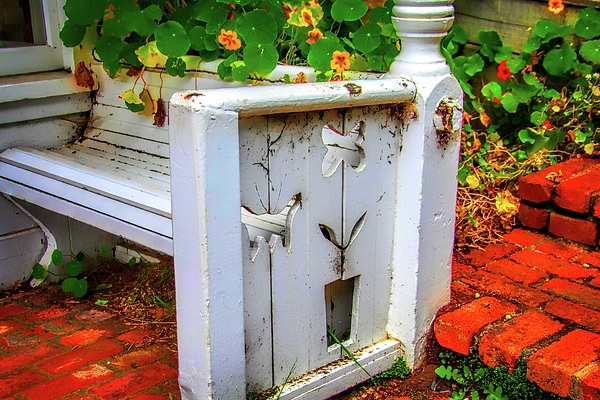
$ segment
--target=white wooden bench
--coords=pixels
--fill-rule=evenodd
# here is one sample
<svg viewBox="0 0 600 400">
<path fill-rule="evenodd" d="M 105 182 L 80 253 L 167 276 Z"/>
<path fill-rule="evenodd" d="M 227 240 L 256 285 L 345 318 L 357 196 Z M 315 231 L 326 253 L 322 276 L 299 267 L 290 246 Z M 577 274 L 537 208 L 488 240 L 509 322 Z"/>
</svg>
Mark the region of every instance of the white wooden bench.
<svg viewBox="0 0 600 400">
<path fill-rule="evenodd" d="M 109 97 L 110 83 L 100 87 L 90 121 L 81 140 L 55 149 L 16 148 L 0 153 L 0 191 L 92 225 L 175 257 L 180 385 L 184 399 L 244 399 L 248 391 L 260 391 L 285 383 L 288 376 L 295 379 L 284 387 L 280 399 L 323 399 L 368 378 L 352 360 L 344 359 L 341 347 L 327 339 L 329 327 L 372 375 L 388 368 L 396 358 L 403 355 L 411 366 L 420 363 L 425 338 L 436 312 L 449 298 L 449 288 L 462 91 L 439 53 L 439 42 L 452 23 L 452 8 L 447 0 L 396 0 L 396 27 L 403 41 L 403 50 L 392 65 L 388 79 L 237 88 L 178 93 L 171 99 L 168 130 L 151 126 L 149 121 L 126 110 Z"/>
</svg>

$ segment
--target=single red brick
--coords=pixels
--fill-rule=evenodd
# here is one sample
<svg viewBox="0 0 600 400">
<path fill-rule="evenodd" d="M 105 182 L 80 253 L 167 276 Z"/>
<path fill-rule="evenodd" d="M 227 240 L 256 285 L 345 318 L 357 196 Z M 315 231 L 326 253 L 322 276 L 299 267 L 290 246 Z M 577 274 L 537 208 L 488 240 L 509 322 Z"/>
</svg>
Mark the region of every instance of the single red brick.
<svg viewBox="0 0 600 400">
<path fill-rule="evenodd" d="M 16 321 L 11 320 L 7 320 L 5 321 L 0 321 L 0 335 L 6 334 L 18 329 L 20 329 L 27 326 L 23 324 Z"/>
<path fill-rule="evenodd" d="M 48 302 L 52 297 L 52 293 L 48 293 L 46 292 L 44 293 L 38 293 L 29 297 L 27 301 L 32 303 L 36 305 L 42 305 Z"/>
<path fill-rule="evenodd" d="M 490 367 L 509 366 L 510 370 L 515 368 L 523 350 L 541 340 L 551 336 L 560 331 L 564 325 L 536 311 L 527 311 L 523 314 L 510 320 L 504 322 L 500 325 L 494 327 L 484 334 L 479 343 L 479 353 L 482 361 Z"/>
<path fill-rule="evenodd" d="M 467 285 L 462 282 L 458 281 L 454 281 L 451 285 L 451 294 L 452 298 L 456 297 L 456 295 L 461 295 L 471 297 L 475 296 L 476 292 L 476 290 Z"/>
<path fill-rule="evenodd" d="M 472 250 L 467 254 L 463 256 L 468 260 L 470 264 L 476 267 L 480 267 L 485 265 L 490 262 L 504 257 L 519 249 L 516 245 L 509 243 L 500 243 L 496 244 L 491 244 L 487 246 L 482 250 L 478 249 Z"/>
<path fill-rule="evenodd" d="M 543 271 L 531 268 L 523 264 L 511 260 L 501 259 L 502 260 L 495 261 L 487 265 L 483 270 L 500 275 L 502 275 L 512 280 L 529 285 L 530 284 L 547 278 L 548 274 Z"/>
<path fill-rule="evenodd" d="M 536 289 L 515 282 L 505 277 L 483 271 L 478 271 L 463 278 L 462 279 L 464 282 L 481 290 L 510 299 L 525 305 L 535 307 L 547 301 L 552 300 L 550 296 Z"/>
<path fill-rule="evenodd" d="M 90 323 L 95 323 L 103 321 L 113 317 L 115 315 L 103 311 L 93 310 L 88 310 L 80 313 L 75 316 L 79 320 Z"/>
<path fill-rule="evenodd" d="M 545 209 L 533 207 L 525 203 L 521 203 L 519 207 L 518 218 L 522 225 L 529 228 L 538 230 L 542 230 L 546 228 L 548 223 L 549 217 L 549 212 Z"/>
<path fill-rule="evenodd" d="M 149 331 L 145 330 L 135 330 L 128 332 L 117 337 L 118 340 L 122 340 L 123 341 L 134 344 L 137 343 L 141 343 L 150 335 Z"/>
<path fill-rule="evenodd" d="M 43 310 L 36 310 L 20 316 L 18 317 L 22 320 L 30 322 L 40 322 L 56 318 L 61 317 L 73 311 L 73 309 L 66 307 L 62 307 L 57 305 L 53 305 Z"/>
<path fill-rule="evenodd" d="M 56 374 L 73 371 L 91 363 L 96 362 L 104 358 L 112 356 L 124 350 L 124 347 L 106 338 L 88 346 L 78 348 L 74 350 L 64 354 L 42 362 L 37 365 L 38 368 L 50 374 Z"/>
<path fill-rule="evenodd" d="M 84 346 L 94 342 L 101 337 L 106 336 L 105 331 L 94 329 L 85 329 L 83 330 L 77 331 L 65 337 L 61 338 L 60 343 L 65 346 L 69 347 Z"/>
<path fill-rule="evenodd" d="M 546 178 L 550 173 L 561 173 L 560 179 L 563 181 L 571 178 L 576 175 L 590 170 L 596 166 L 598 161 L 588 158 L 575 158 L 562 163 L 551 166 L 535 173 L 524 176 L 519 181 L 519 194 L 521 199 L 530 201 L 536 203 L 546 202 L 551 200 L 552 194 L 556 183 Z"/>
<path fill-rule="evenodd" d="M 600 347 L 600 335 L 582 330 L 576 330 L 569 333 L 556 342 L 548 346 L 543 348 L 531 356 L 528 362 L 527 376 L 529 380 L 537 384 L 544 390 L 558 395 L 562 397 L 566 397 L 570 389 L 572 377 L 578 372 L 598 358 L 596 352 Z"/>
<path fill-rule="evenodd" d="M 23 305 L 17 304 L 9 304 L 1 306 L 0 307 L 0 319 L 4 319 L 8 317 L 17 315 L 29 310 L 29 307 Z"/>
<path fill-rule="evenodd" d="M 582 374 L 578 374 L 578 377 L 581 382 L 581 400 L 596 400 L 600 399 L 600 365 L 596 362 L 591 366 L 585 369 L 589 370 Z"/>
<path fill-rule="evenodd" d="M 544 239 L 546 237 L 541 234 L 527 230 L 516 228 L 518 229 L 514 229 L 509 233 L 504 235 L 503 239 L 508 242 L 514 243 L 523 247 L 526 247 L 536 243 Z"/>
<path fill-rule="evenodd" d="M 600 268 L 600 253 L 596 252 L 590 252 L 584 254 L 579 257 L 577 257 L 574 261 L 581 264 L 587 264 L 594 267 L 599 268 Z"/>
<path fill-rule="evenodd" d="M 100 385 L 97 385 L 88 390 L 89 392 L 106 400 L 119 400 L 140 392 L 153 386 L 174 378 L 178 376 L 178 371 L 164 364 L 152 364 L 137 369 L 124 376 L 112 379 Z"/>
<path fill-rule="evenodd" d="M 466 264 L 455 261 L 453 261 L 452 264 L 452 280 L 458 279 L 459 278 L 466 274 L 474 272 L 475 270 L 474 268 Z"/>
<path fill-rule="evenodd" d="M 582 213 L 588 213 L 590 210 L 591 197 L 592 193 L 600 190 L 600 171 L 595 169 L 588 172 L 559 183 L 555 189 L 554 203 L 560 207 L 572 211 Z"/>
<path fill-rule="evenodd" d="M 598 223 L 593 222 L 582 219 L 568 217 L 560 214 L 551 213 L 550 215 L 549 232 L 557 236 L 572 240 L 576 242 L 593 246 L 598 245 Z"/>
<path fill-rule="evenodd" d="M 435 336 L 440 345 L 462 354 L 468 355 L 473 338 L 479 331 L 484 326 L 504 316 L 517 310 L 516 306 L 498 299 L 491 297 L 482 297 L 455 310 L 445 314 L 437 318 L 434 325 Z"/>
<path fill-rule="evenodd" d="M 22 347 L 30 344 L 39 342 L 56 336 L 56 334 L 45 330 L 43 326 L 38 326 L 33 329 L 26 329 L 0 339 L 0 345 L 5 348 Z"/>
<path fill-rule="evenodd" d="M 540 251 L 544 253 L 551 254 L 558 257 L 565 259 L 570 259 L 583 253 L 585 250 L 581 248 L 553 240 L 549 240 L 536 246 L 534 250 Z"/>
<path fill-rule="evenodd" d="M 72 373 L 63 375 L 59 377 L 23 391 L 22 395 L 32 400 L 46 399 L 51 400 L 58 398 L 86 387 L 98 382 L 103 381 L 113 376 L 113 372 L 99 365 L 92 365 Z"/>
<path fill-rule="evenodd" d="M 545 311 L 558 317 L 575 323 L 589 329 L 600 332 L 600 312 L 592 310 L 583 306 L 573 303 L 563 299 L 559 299 L 548 303 L 545 307 Z"/>
<path fill-rule="evenodd" d="M 46 331 L 53 333 L 57 335 L 61 335 L 76 329 L 78 329 L 78 327 L 67 322 L 61 319 L 41 325 Z"/>
<path fill-rule="evenodd" d="M 110 365 L 123 370 L 131 370 L 154 362 L 169 355 L 170 353 L 166 347 L 159 345 L 153 345 L 153 346 L 128 353 L 110 360 Z"/>
<path fill-rule="evenodd" d="M 540 286 L 540 289 L 572 300 L 587 306 L 596 310 L 600 310 L 600 290 L 596 290 L 576 283 L 561 279 L 556 278 L 547 282 Z"/>
<path fill-rule="evenodd" d="M 10 395 L 42 382 L 45 381 L 45 377 L 38 373 L 28 369 L 26 369 L 16 373 L 12 374 L 0 379 L 0 398 L 4 398 Z"/>
<path fill-rule="evenodd" d="M 7 355 L 0 358 L 0 375 L 16 370 L 33 363 L 55 355 L 61 354 L 64 351 L 58 347 L 48 343 L 43 343 L 41 344 L 29 349 L 24 349 Z"/>
<path fill-rule="evenodd" d="M 525 249 L 514 254 L 510 258 L 513 260 L 531 267 L 537 269 L 556 275 L 563 278 L 571 279 L 586 278 L 595 275 L 596 271 L 592 269 L 586 268 L 581 265 L 572 263 L 558 258 L 554 256 L 529 249 Z"/>
<path fill-rule="evenodd" d="M 173 399 L 181 399 L 181 393 L 178 381 L 178 379 L 172 379 L 164 383 L 156 386 L 148 391 L 149 392 L 157 393 L 167 395 L 173 397 Z"/>
<path fill-rule="evenodd" d="M 595 287 L 600 288 L 600 276 L 597 276 L 597 277 L 590 281 L 589 283 L 590 285 Z"/>
</svg>

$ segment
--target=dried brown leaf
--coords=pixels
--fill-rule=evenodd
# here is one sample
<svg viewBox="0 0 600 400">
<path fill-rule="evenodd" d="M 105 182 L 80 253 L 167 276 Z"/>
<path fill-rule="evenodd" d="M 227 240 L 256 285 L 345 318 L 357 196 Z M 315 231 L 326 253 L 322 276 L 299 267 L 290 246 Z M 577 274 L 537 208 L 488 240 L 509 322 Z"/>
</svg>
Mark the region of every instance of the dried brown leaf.
<svg viewBox="0 0 600 400">
<path fill-rule="evenodd" d="M 160 98 L 159 98 L 156 103 L 156 111 L 154 117 L 154 121 L 153 125 L 156 126 L 162 127 L 164 124 L 166 116 L 164 103 L 162 99 Z"/>
<path fill-rule="evenodd" d="M 74 75 L 77 86 L 83 87 L 89 89 L 94 89 L 95 81 L 91 72 L 86 66 L 82 60 L 75 68 Z"/>
</svg>

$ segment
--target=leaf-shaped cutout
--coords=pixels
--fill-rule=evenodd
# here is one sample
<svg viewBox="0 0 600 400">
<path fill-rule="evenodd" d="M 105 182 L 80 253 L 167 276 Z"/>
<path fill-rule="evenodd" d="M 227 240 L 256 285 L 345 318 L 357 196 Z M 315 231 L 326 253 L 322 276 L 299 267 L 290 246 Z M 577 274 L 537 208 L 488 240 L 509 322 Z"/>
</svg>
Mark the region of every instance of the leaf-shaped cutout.
<svg viewBox="0 0 600 400">
<path fill-rule="evenodd" d="M 351 232 L 351 235 L 347 245 L 345 246 L 346 248 L 350 246 L 356 238 L 364 225 L 366 219 L 367 213 L 366 211 L 359 219 L 354 226 Z"/>
<path fill-rule="evenodd" d="M 341 246 L 337 240 L 337 238 L 335 232 L 331 228 L 326 225 L 322 224 L 319 224 L 319 227 L 324 237 L 333 244 L 337 247 L 341 249 Z"/>
<path fill-rule="evenodd" d="M 149 90 L 145 88 L 140 92 L 139 97 L 143 102 L 144 104 L 144 109 L 141 111 L 137 113 L 140 115 L 144 115 L 149 116 L 154 114 L 156 109 L 156 104 L 153 99 Z"/>
</svg>

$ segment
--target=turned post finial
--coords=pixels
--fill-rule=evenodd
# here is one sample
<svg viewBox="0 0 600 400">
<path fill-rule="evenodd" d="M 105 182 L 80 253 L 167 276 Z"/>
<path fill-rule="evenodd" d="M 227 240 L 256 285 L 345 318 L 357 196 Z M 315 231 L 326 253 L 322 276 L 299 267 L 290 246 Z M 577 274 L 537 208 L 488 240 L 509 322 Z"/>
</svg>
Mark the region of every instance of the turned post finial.
<svg viewBox="0 0 600 400">
<path fill-rule="evenodd" d="M 454 0 L 395 0 L 392 20 L 395 28 L 401 40 L 402 48 L 400 53 L 390 67 L 389 76 L 440 76 L 449 74 L 450 70 L 440 50 L 440 42 L 450 29 L 454 20 L 454 8 L 452 4 Z"/>
</svg>

